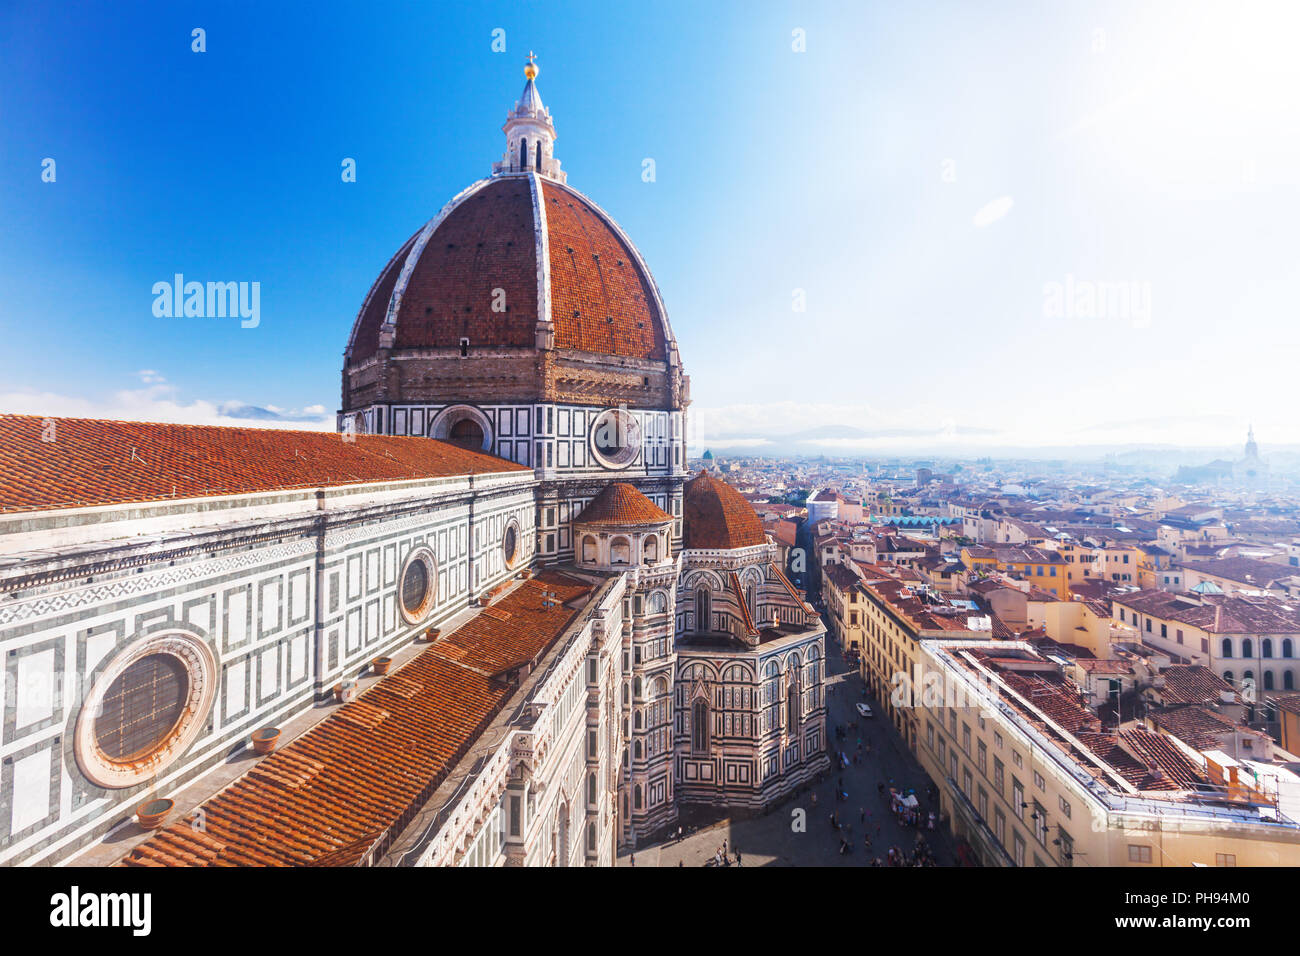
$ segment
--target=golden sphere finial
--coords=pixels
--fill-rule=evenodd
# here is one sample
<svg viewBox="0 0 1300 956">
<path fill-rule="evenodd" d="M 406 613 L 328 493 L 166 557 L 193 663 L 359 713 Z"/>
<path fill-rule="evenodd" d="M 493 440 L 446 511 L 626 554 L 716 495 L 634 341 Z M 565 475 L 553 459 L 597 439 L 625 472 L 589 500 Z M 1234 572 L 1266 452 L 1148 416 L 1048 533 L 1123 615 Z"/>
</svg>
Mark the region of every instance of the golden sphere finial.
<svg viewBox="0 0 1300 956">
<path fill-rule="evenodd" d="M 535 55 L 530 50 L 524 72 L 527 79 L 532 80 L 538 75 L 539 69 L 535 62 Z"/>
</svg>

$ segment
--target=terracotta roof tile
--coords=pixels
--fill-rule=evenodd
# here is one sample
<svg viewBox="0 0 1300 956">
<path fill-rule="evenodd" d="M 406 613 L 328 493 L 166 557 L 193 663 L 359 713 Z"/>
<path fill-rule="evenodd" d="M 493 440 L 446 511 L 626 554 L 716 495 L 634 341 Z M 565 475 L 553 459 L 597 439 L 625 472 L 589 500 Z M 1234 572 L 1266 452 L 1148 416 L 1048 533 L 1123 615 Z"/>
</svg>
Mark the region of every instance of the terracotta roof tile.
<svg viewBox="0 0 1300 956">
<path fill-rule="evenodd" d="M 1146 763 L 1155 779 L 1165 779 L 1182 788 L 1193 789 L 1202 784 L 1208 783 L 1208 779 L 1199 767 L 1195 764 L 1164 735 L 1139 728 L 1133 728 L 1120 733 L 1121 741 L 1134 756 Z"/>
<path fill-rule="evenodd" d="M 524 466 L 439 441 L 421 438 L 357 435 L 348 440 L 334 433 L 133 422 L 0 414 L 0 511 L 21 511 L 196 497 L 204 497 L 495 472 L 528 471 Z M 52 423 L 53 441 L 45 441 L 47 423 Z"/>
<path fill-rule="evenodd" d="M 515 691 L 514 685 L 490 675 L 540 657 L 567 629 L 580 610 L 572 605 L 590 593 L 590 586 L 560 573 L 545 572 L 513 589 L 497 606 L 511 614 L 506 624 L 482 613 L 411 660 L 392 676 L 384 678 L 278 752 L 259 761 L 250 771 L 202 805 L 205 830 L 199 835 L 184 821 L 163 829 L 133 849 L 122 862 L 125 866 L 348 865 L 357 863 L 384 834 L 396 835 L 440 784 Z"/>
<path fill-rule="evenodd" d="M 410 276 L 396 321 L 396 348 L 457 347 L 462 336 L 469 338 L 472 346 L 534 347 L 538 308 L 536 252 L 530 184 L 526 178 L 506 178 L 488 184 L 457 206 L 429 239 Z M 492 311 L 495 289 L 504 289 L 506 311 Z"/>
<path fill-rule="evenodd" d="M 1204 750 L 1218 747 L 1223 737 L 1237 730 L 1238 724 L 1222 715 L 1199 705 L 1188 705 L 1171 708 L 1153 708 L 1148 715 L 1151 722 L 1165 732 L 1180 739 L 1196 749 Z"/>
<path fill-rule="evenodd" d="M 455 348 L 463 335 L 476 347 L 534 348 L 539 309 L 534 211 L 530 182 L 527 177 L 506 176 L 483 185 L 453 208 L 428 239 L 414 264 L 396 316 L 396 348 Z M 551 312 L 557 348 L 650 360 L 665 360 L 667 352 L 664 322 L 656 307 L 652 283 L 625 242 L 598 211 L 577 192 L 559 184 L 543 180 L 551 282 Z M 360 311 L 349 346 L 349 359 L 354 362 L 374 356 L 395 285 L 416 239 L 413 235 L 384 268 Z M 506 311 L 493 311 L 497 288 L 505 291 Z"/>
<path fill-rule="evenodd" d="M 1224 692 L 1235 693 L 1233 687 L 1210 669 L 1202 665 L 1176 665 L 1165 668 L 1160 674 L 1166 681 L 1159 694 L 1164 705 L 1183 704 L 1220 704 Z"/>
<path fill-rule="evenodd" d="M 671 516 L 658 507 L 630 483 L 614 482 L 606 486 L 586 507 L 574 521 L 583 524 L 627 525 L 632 524 L 658 524 L 672 520 Z"/>
<path fill-rule="evenodd" d="M 662 319 L 655 306 L 651 280 L 641 272 L 631 252 L 605 220 L 574 191 L 555 183 L 543 180 L 551 276 L 552 313 L 556 347 L 642 359 L 664 359 L 667 353 Z"/>
<path fill-rule="evenodd" d="M 758 633 L 753 621 L 745 594 L 740 582 L 738 574 L 730 571 L 729 582 L 733 597 L 737 604 L 742 624 L 747 634 L 754 635 Z"/>
<path fill-rule="evenodd" d="M 735 549 L 763 545 L 767 540 L 762 524 L 750 503 L 731 486 L 702 471 L 696 477 L 686 482 L 684 489 L 684 526 L 685 546 L 689 549 Z"/>
</svg>

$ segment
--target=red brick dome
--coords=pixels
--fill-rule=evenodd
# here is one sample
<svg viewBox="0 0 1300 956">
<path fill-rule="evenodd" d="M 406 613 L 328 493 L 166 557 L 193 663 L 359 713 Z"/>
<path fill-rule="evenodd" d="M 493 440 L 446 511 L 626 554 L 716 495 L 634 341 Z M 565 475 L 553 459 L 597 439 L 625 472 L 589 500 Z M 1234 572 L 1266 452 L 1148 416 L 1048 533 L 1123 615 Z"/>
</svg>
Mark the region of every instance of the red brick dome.
<svg viewBox="0 0 1300 956">
<path fill-rule="evenodd" d="M 466 338 L 471 348 L 536 348 L 539 321 L 553 322 L 554 348 L 636 360 L 666 360 L 672 338 L 654 282 L 637 251 L 612 219 L 578 191 L 543 176 L 514 173 L 480 180 L 453 199 L 393 256 L 372 287 L 355 322 L 346 353 L 349 365 L 366 361 L 382 347 L 387 332 L 391 349 L 458 349 Z"/>
<path fill-rule="evenodd" d="M 708 549 L 715 550 L 744 548 L 765 544 L 767 538 L 761 522 L 752 506 L 742 495 L 729 485 L 702 471 L 696 477 L 686 482 L 684 488 L 684 539 L 686 549 Z"/>
</svg>

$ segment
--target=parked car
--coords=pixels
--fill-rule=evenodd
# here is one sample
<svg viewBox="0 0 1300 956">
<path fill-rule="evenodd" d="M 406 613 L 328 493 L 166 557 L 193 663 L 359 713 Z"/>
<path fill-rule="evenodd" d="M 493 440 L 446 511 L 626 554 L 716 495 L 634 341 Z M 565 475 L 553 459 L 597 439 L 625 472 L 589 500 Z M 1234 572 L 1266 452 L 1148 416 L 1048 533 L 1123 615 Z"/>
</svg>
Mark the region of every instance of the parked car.
<svg viewBox="0 0 1300 956">
<path fill-rule="evenodd" d="M 868 704 L 859 702 L 856 706 L 857 711 L 862 717 L 869 718 L 873 717 L 873 713 Z"/>
</svg>

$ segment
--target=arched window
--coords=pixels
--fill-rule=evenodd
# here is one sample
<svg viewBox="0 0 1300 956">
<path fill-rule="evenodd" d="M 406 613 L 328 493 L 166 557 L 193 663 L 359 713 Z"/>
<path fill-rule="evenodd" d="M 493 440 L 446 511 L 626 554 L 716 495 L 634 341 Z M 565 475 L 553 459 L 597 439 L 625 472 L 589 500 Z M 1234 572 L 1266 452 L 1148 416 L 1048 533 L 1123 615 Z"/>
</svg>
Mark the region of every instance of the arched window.
<svg viewBox="0 0 1300 956">
<path fill-rule="evenodd" d="M 643 540 L 644 562 L 648 564 L 654 563 L 658 561 L 658 537 L 654 535 L 648 535 Z"/>
<path fill-rule="evenodd" d="M 556 827 L 553 833 L 553 850 L 555 854 L 555 866 L 560 867 L 568 866 L 569 842 L 569 812 L 567 804 L 561 803 L 557 815 Z"/>
<path fill-rule="evenodd" d="M 528 166 L 528 150 L 526 138 L 520 140 L 520 167 L 526 169 Z"/>
<path fill-rule="evenodd" d="M 1232 643 L 1230 638 L 1223 638 L 1221 646 L 1221 656 L 1226 659 L 1232 658 Z"/>
<path fill-rule="evenodd" d="M 597 560 L 597 542 L 595 537 L 591 535 L 587 535 L 583 537 L 582 546 L 582 559 L 584 563 L 595 563 Z"/>
<path fill-rule="evenodd" d="M 1242 640 L 1242 657 L 1248 659 L 1253 657 L 1253 642 L 1248 638 Z"/>
<path fill-rule="evenodd" d="M 763 702 L 765 707 L 764 720 L 764 732 L 769 733 L 779 729 L 780 715 L 780 674 L 778 664 L 774 661 L 769 661 L 765 669 L 765 677 L 763 689 Z"/>
<path fill-rule="evenodd" d="M 587 829 L 587 851 L 593 854 L 596 850 L 596 827 L 594 823 L 589 823 Z"/>
<path fill-rule="evenodd" d="M 642 794 L 642 789 L 640 785 L 636 785 L 634 789 L 634 807 L 637 809 L 641 809 L 643 805 Z"/>
<path fill-rule="evenodd" d="M 1293 655 L 1293 643 L 1291 638 L 1285 638 L 1282 642 L 1282 658 L 1291 658 Z"/>
<path fill-rule="evenodd" d="M 634 759 L 640 760 L 643 755 L 643 744 L 641 740 L 637 739 L 634 744 Z"/>
<path fill-rule="evenodd" d="M 695 603 L 696 631 L 702 633 L 711 632 L 711 610 L 710 593 L 707 588 L 701 587 L 695 592 Z"/>
<path fill-rule="evenodd" d="M 1266 638 L 1261 641 L 1261 657 L 1266 658 L 1273 658 L 1273 648 L 1272 639 Z"/>
<path fill-rule="evenodd" d="M 643 711 L 639 708 L 634 711 L 634 727 L 638 730 L 642 729 L 643 725 Z"/>
<path fill-rule="evenodd" d="M 793 654 L 787 665 L 788 669 L 787 712 L 787 733 L 793 735 L 797 733 L 802 721 L 802 677 L 800 661 L 798 655 Z"/>
<path fill-rule="evenodd" d="M 1283 671 L 1283 689 L 1290 690 L 1294 689 L 1294 680 L 1293 673 L 1290 669 Z"/>
<path fill-rule="evenodd" d="M 1234 683 L 1234 672 L 1230 670 L 1223 672 L 1223 678 L 1227 683 L 1232 684 Z"/>
<path fill-rule="evenodd" d="M 654 591 L 649 597 L 647 603 L 647 614 L 662 614 L 666 612 L 667 600 L 665 592 L 661 591 Z"/>
<path fill-rule="evenodd" d="M 596 804 L 597 800 L 597 781 L 595 773 L 591 773 L 588 778 L 587 787 L 587 802 L 592 805 Z"/>
<path fill-rule="evenodd" d="M 448 439 L 450 443 L 462 448 L 475 451 L 482 450 L 484 439 L 484 433 L 482 427 L 473 418 L 464 418 L 455 422 L 450 429 Z"/>
<path fill-rule="evenodd" d="M 1274 675 L 1272 671 L 1265 671 L 1263 675 L 1263 685 L 1265 690 L 1269 691 L 1274 690 Z"/>
<path fill-rule="evenodd" d="M 709 749 L 710 738 L 709 719 L 709 706 L 706 700 L 702 698 L 697 698 L 692 705 L 692 749 L 698 753 L 707 753 Z"/>
<path fill-rule="evenodd" d="M 633 691 L 635 697 L 639 699 L 642 695 L 642 683 L 640 678 L 634 678 Z"/>
<path fill-rule="evenodd" d="M 626 538 L 620 537 L 614 539 L 611 545 L 611 564 L 630 564 L 630 543 Z"/>
<path fill-rule="evenodd" d="M 746 601 L 751 620 L 757 625 L 758 621 L 757 589 L 752 583 L 746 587 Z"/>
<path fill-rule="evenodd" d="M 539 139 L 536 146 L 536 167 L 539 171 L 542 167 L 543 152 L 542 143 Z"/>
</svg>

